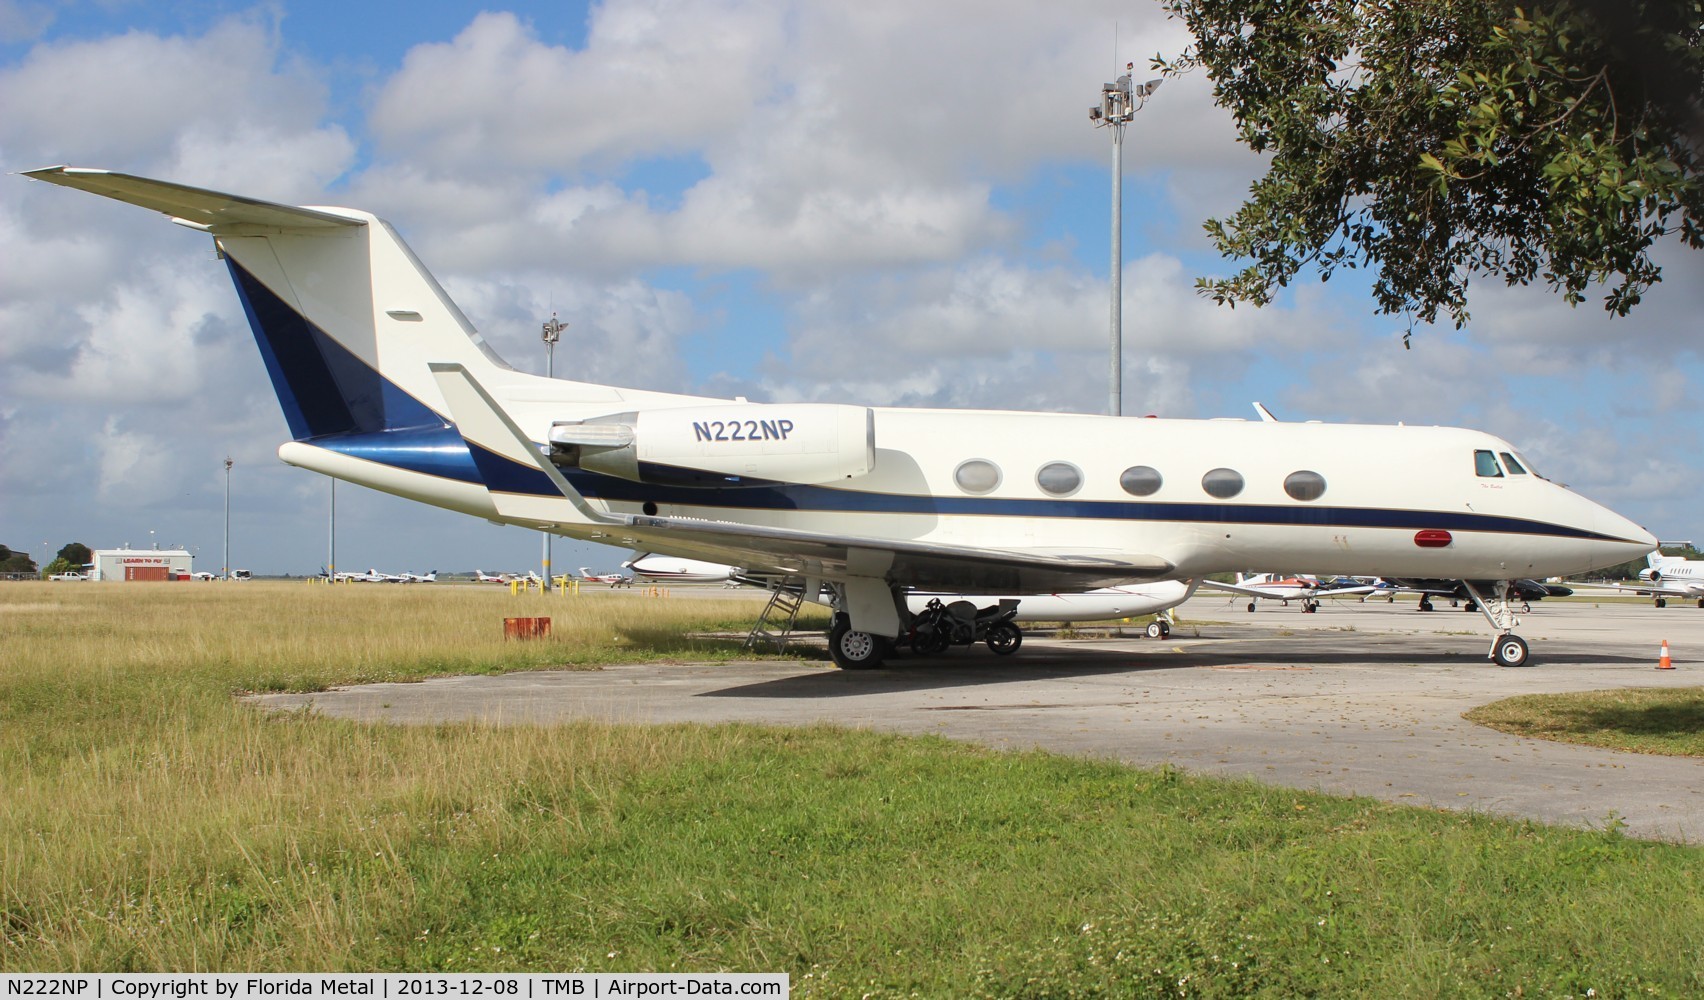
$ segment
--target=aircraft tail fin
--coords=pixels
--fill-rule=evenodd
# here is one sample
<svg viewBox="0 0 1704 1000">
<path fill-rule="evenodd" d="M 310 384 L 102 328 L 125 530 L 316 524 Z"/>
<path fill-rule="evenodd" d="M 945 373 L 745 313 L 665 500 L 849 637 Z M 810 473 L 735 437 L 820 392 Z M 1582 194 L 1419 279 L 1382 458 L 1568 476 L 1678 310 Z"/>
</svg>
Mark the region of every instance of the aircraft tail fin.
<svg viewBox="0 0 1704 1000">
<path fill-rule="evenodd" d="M 455 363 L 483 376 L 509 369 L 484 343 L 467 319 L 391 227 L 376 216 L 351 209 L 291 206 L 105 170 L 58 166 L 24 172 L 26 176 L 162 212 L 178 224 L 211 234 L 236 286 L 293 437 L 299 441 L 325 436 L 446 425 L 445 406 L 427 362 Z"/>
</svg>

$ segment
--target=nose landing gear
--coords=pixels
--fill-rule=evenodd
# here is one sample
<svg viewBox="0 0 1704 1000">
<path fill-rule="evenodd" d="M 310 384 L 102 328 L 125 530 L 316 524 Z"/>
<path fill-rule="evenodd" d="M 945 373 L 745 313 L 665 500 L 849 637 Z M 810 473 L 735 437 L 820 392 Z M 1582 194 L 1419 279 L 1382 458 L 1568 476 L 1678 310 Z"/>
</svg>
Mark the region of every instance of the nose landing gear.
<svg viewBox="0 0 1704 1000">
<path fill-rule="evenodd" d="M 1487 657 L 1504 667 L 1522 667 L 1529 662 L 1529 648 L 1526 640 L 1512 632 L 1519 623 L 1509 598 L 1514 588 L 1509 581 L 1496 581 L 1493 585 L 1493 596 L 1489 601 L 1483 596 L 1472 581 L 1462 580 L 1462 584 L 1471 598 L 1470 608 L 1475 604 L 1497 633 Z"/>
</svg>

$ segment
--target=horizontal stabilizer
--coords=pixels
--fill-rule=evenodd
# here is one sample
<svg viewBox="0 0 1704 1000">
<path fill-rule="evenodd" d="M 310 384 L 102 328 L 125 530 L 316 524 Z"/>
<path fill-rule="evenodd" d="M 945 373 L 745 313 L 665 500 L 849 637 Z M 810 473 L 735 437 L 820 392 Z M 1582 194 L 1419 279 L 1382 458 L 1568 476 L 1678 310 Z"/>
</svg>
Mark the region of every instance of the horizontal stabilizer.
<svg viewBox="0 0 1704 1000">
<path fill-rule="evenodd" d="M 212 230 L 239 225 L 252 225 L 298 229 L 352 227 L 366 224 L 359 219 L 317 210 L 274 203 L 101 169 L 64 166 L 52 166 L 23 172 L 24 176 L 96 194 L 163 213 L 175 220 Z"/>
</svg>

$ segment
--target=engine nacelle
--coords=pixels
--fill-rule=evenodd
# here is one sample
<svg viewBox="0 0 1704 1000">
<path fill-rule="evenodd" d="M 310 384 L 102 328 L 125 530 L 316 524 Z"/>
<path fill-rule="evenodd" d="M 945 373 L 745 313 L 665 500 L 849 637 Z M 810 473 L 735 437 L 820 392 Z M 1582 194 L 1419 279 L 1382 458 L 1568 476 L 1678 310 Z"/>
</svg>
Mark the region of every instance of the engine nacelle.
<svg viewBox="0 0 1704 1000">
<path fill-rule="evenodd" d="M 875 458 L 873 415 L 869 408 L 832 404 L 762 404 L 740 403 L 637 411 L 572 422 L 554 423 L 550 431 L 551 458 L 555 463 L 648 484 L 711 488 L 754 487 L 777 483 L 822 484 L 859 477 L 872 471 Z"/>
</svg>

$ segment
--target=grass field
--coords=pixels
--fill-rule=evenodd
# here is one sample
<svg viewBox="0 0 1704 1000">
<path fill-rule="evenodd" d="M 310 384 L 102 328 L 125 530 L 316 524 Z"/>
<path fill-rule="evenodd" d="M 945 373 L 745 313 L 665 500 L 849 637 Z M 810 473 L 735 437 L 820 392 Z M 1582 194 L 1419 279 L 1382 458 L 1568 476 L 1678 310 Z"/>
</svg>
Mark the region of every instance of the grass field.
<svg viewBox="0 0 1704 1000">
<path fill-rule="evenodd" d="M 1519 735 L 1636 752 L 1678 756 L 1704 757 L 1704 688 L 1658 689 L 1643 688 L 1548 695 L 1529 695 L 1506 699 L 1476 709 L 1464 716 L 1473 722 Z"/>
<path fill-rule="evenodd" d="M 642 659 L 711 659 L 739 655 L 736 642 L 683 639 L 687 631 L 736 626 L 757 611 L 750 601 L 514 597 L 470 587 L 327 587 L 258 583 L 246 585 L 0 585 L 0 970 L 770 970 L 790 972 L 796 996 L 1588 996 L 1704 996 L 1704 850 L 1327 796 L 1037 754 L 1003 754 L 941 741 L 817 728 L 570 726 L 556 728 L 392 727 L 260 712 L 233 699 L 235 692 Z M 547 609 L 556 621 L 548 643 L 503 643 L 500 618 Z"/>
</svg>

